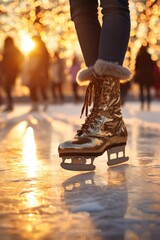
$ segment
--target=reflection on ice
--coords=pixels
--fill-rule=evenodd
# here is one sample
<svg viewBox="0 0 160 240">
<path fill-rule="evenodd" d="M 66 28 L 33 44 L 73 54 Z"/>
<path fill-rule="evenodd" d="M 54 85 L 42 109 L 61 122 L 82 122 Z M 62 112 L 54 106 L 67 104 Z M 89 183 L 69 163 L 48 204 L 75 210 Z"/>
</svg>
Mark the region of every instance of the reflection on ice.
<svg viewBox="0 0 160 240">
<path fill-rule="evenodd" d="M 34 132 L 32 127 L 28 127 L 26 130 L 26 133 L 24 137 L 23 154 L 22 163 L 23 161 L 24 166 L 28 167 L 27 168 L 27 174 L 29 178 L 35 178 L 37 175 L 37 168 L 39 164 L 37 157 L 36 150 L 36 145 L 34 137 Z M 35 195 L 35 191 L 32 191 L 32 189 L 29 191 L 24 193 L 22 198 L 25 205 L 27 205 L 27 208 L 32 208 L 39 205 L 39 203 L 37 198 Z"/>
<path fill-rule="evenodd" d="M 39 205 L 39 202 L 36 196 L 35 197 L 35 192 L 29 192 L 25 194 L 25 202 L 27 206 L 27 208 L 31 208 L 35 207 Z"/>
<path fill-rule="evenodd" d="M 34 132 L 32 127 L 28 127 L 26 131 L 25 137 L 24 137 L 23 154 L 23 163 L 28 169 L 28 177 L 36 177 L 36 173 L 37 167 L 39 163 L 37 159 L 36 149 L 36 145 L 34 137 Z"/>
</svg>

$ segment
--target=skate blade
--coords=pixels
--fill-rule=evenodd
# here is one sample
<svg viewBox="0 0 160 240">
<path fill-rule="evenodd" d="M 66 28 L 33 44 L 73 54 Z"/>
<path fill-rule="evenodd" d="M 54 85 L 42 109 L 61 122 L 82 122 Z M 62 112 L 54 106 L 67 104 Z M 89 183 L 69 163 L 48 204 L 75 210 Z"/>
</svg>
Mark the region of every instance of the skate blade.
<svg viewBox="0 0 160 240">
<path fill-rule="evenodd" d="M 82 165 L 84 164 L 75 164 L 61 163 L 61 167 L 64 169 L 72 171 L 91 171 L 95 170 L 95 166 L 90 164 L 87 165 L 87 164 Z"/>
<path fill-rule="evenodd" d="M 115 147 L 107 150 L 108 158 L 108 160 L 107 165 L 110 166 L 121 164 L 129 160 L 129 157 L 126 157 L 125 154 L 125 145 L 123 145 L 121 146 Z M 119 157 L 119 156 L 120 152 L 122 156 L 123 155 L 124 156 Z M 114 158 L 112 157 L 114 154 Z"/>
<path fill-rule="evenodd" d="M 61 167 L 67 170 L 76 171 L 92 171 L 96 169 L 95 165 L 93 165 L 94 158 L 92 157 L 87 157 L 87 158 L 76 156 L 78 157 L 73 156 L 75 157 L 63 157 L 62 160 L 63 160 L 61 164 Z M 71 159 L 71 163 L 68 163 L 64 161 L 67 159 Z M 91 159 L 89 164 L 86 163 L 88 158 Z"/>
<path fill-rule="evenodd" d="M 128 161 L 129 159 L 129 157 L 121 157 L 123 158 L 113 159 L 108 161 L 107 164 L 109 166 L 111 166 L 121 164 Z"/>
</svg>

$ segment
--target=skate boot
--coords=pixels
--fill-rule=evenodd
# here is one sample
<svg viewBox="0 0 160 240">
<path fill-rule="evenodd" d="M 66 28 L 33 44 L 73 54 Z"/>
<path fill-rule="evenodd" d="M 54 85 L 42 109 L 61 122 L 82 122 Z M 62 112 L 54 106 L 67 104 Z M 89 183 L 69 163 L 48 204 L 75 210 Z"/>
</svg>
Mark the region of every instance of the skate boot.
<svg viewBox="0 0 160 240">
<path fill-rule="evenodd" d="M 93 163 L 95 157 L 102 155 L 106 150 L 108 155 L 108 166 L 119 164 L 127 161 L 129 159 L 125 155 L 125 147 L 127 140 L 127 131 L 123 121 L 120 106 L 120 82 L 122 78 L 124 82 L 128 80 L 130 76 L 130 71 L 127 69 L 117 64 L 107 62 L 102 60 L 98 60 L 93 67 L 81 72 L 79 76 L 79 80 L 82 84 L 89 78 L 90 81 L 86 91 L 85 99 L 82 112 L 86 111 L 86 119 L 80 130 L 78 130 L 76 136 L 72 140 L 59 144 L 59 155 L 62 159 L 61 167 L 68 170 L 81 171 L 88 171 L 96 169 Z M 93 104 L 88 117 L 88 108 L 93 100 Z"/>
</svg>

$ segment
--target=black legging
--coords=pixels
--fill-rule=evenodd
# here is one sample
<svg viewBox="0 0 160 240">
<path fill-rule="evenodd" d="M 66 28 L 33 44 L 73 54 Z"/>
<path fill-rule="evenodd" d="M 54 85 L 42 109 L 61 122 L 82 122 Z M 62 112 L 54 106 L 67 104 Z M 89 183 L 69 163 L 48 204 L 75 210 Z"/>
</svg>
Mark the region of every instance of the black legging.
<svg viewBox="0 0 160 240">
<path fill-rule="evenodd" d="M 75 24 L 76 29 L 79 41 L 84 57 L 86 65 L 89 66 L 94 65 L 97 59 L 101 59 L 110 62 L 116 62 L 122 65 L 128 44 L 129 37 L 130 31 L 130 17 L 128 5 L 128 0 L 100 0 L 100 4 L 102 8 L 103 19 L 102 28 L 100 25 L 98 18 L 97 10 L 98 4 L 98 0 L 70 0 L 71 17 Z"/>
<path fill-rule="evenodd" d="M 140 99 L 142 106 L 144 104 L 145 98 L 144 92 L 146 88 L 147 94 L 146 93 L 147 98 L 147 102 L 149 107 L 151 100 L 151 96 L 150 89 L 151 91 L 151 86 L 149 85 L 140 84 L 139 88 L 140 86 Z"/>
</svg>

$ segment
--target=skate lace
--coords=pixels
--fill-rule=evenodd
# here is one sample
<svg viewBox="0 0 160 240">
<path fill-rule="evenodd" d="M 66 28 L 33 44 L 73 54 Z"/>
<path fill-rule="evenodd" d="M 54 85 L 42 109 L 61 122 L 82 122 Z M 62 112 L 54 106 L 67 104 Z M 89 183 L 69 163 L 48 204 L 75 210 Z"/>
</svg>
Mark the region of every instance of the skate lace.
<svg viewBox="0 0 160 240">
<path fill-rule="evenodd" d="M 93 108 L 92 110 L 91 108 L 91 112 L 89 116 L 87 116 L 86 120 L 85 118 L 85 123 L 81 125 L 81 129 L 77 131 L 78 134 L 85 133 L 83 132 L 88 132 L 88 128 L 93 128 L 95 125 L 96 124 L 98 123 L 98 118 L 99 120 L 100 116 L 97 116 L 96 109 L 97 108 Z"/>
<path fill-rule="evenodd" d="M 86 90 L 86 92 L 83 106 L 81 111 L 81 115 L 80 118 L 81 118 L 85 110 L 85 115 L 87 118 L 88 114 L 88 110 L 92 103 L 94 89 L 94 85 L 93 81 L 91 81 L 88 86 Z"/>
<path fill-rule="evenodd" d="M 97 115 L 98 109 L 98 107 L 96 103 L 98 102 L 98 98 L 100 97 L 101 90 L 100 92 L 101 87 L 97 83 L 97 79 L 95 76 L 94 78 L 89 84 L 86 90 L 86 92 L 83 106 L 81 112 L 81 116 L 80 116 L 81 118 L 85 110 L 85 115 L 86 117 L 85 122 L 86 123 L 82 124 L 81 129 L 76 132 L 79 134 L 82 132 L 86 132 L 90 126 L 91 128 L 93 127 L 98 123 L 98 119 L 101 117 Z M 88 116 L 88 110 L 92 103 L 93 101 L 93 108 L 90 110 L 90 114 Z M 96 84 L 96 88 L 95 86 Z"/>
</svg>

